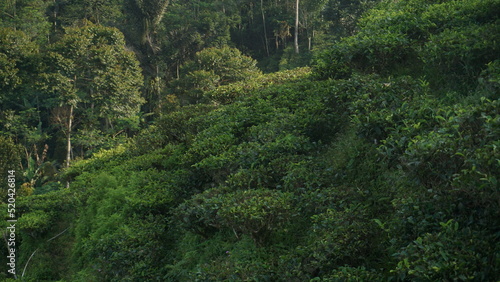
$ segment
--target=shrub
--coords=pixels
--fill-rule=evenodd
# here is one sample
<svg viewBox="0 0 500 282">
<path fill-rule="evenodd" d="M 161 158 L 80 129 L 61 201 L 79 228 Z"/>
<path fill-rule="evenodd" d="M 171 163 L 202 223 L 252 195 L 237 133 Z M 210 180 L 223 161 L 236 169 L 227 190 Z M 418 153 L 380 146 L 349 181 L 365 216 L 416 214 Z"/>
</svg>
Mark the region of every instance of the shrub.
<svg viewBox="0 0 500 282">
<path fill-rule="evenodd" d="M 442 230 L 437 233 L 427 233 L 417 239 L 398 253 L 394 255 L 400 258 L 397 267 L 390 272 L 397 273 L 398 279 L 405 280 L 441 280 L 464 281 L 477 280 L 488 281 L 496 278 L 499 261 L 497 246 L 488 244 L 485 240 L 485 234 L 483 234 L 466 229 L 459 229 L 459 224 L 452 220 L 441 223 Z"/>
<path fill-rule="evenodd" d="M 255 77 L 261 74 L 260 70 L 256 66 L 256 61 L 249 57 L 242 54 L 238 49 L 225 46 L 221 48 L 207 48 L 197 53 L 194 60 L 187 63 L 181 68 L 182 76 L 179 80 L 175 81 L 172 86 L 176 89 L 176 93 L 180 95 L 185 95 L 190 99 L 196 102 L 200 100 L 203 94 L 208 91 L 213 90 L 218 86 L 225 85 Z"/>
</svg>

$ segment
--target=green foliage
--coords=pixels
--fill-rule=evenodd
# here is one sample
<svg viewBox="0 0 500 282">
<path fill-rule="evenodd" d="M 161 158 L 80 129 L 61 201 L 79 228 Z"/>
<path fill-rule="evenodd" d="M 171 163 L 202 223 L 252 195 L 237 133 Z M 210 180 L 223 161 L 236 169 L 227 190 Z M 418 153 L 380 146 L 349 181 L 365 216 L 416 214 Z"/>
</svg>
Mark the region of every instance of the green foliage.
<svg viewBox="0 0 500 282">
<path fill-rule="evenodd" d="M 216 75 L 220 76 L 221 82 L 223 84 L 239 81 L 255 75 L 259 74 L 259 70 L 256 67 L 256 61 L 249 57 L 244 55 L 236 48 L 231 48 L 226 46 L 221 48 L 207 48 L 197 53 L 193 62 L 188 64 L 184 68 L 189 71 L 196 70 L 212 70 Z"/>
<path fill-rule="evenodd" d="M 158 171 L 164 167 L 175 168 L 179 158 L 175 148 L 152 152 L 149 156 L 132 157 L 124 152 L 104 152 L 94 156 L 94 164 L 90 163 L 86 164 L 84 169 L 96 168 L 95 175 L 88 173 L 84 173 L 79 176 L 72 187 L 81 202 L 79 219 L 75 227 L 76 237 L 78 241 L 74 248 L 73 259 L 75 270 L 87 270 L 77 275 L 81 280 L 88 275 L 92 277 L 102 276 L 109 280 L 131 279 L 136 276 L 145 279 L 158 279 L 161 272 L 160 264 L 156 267 L 150 267 L 160 261 L 167 263 L 168 257 L 164 251 L 155 251 L 155 246 L 162 245 L 169 240 L 167 220 L 162 214 L 167 214 L 181 189 L 178 185 L 184 182 L 186 178 L 180 170 L 166 176 Z M 173 153 L 171 161 L 165 161 L 164 157 Z M 121 166 L 121 168 L 112 168 L 113 164 Z M 135 171 L 132 175 L 128 171 Z"/>
<path fill-rule="evenodd" d="M 294 50 L 291 46 L 286 48 L 285 49 L 279 63 L 279 69 L 282 70 L 289 70 L 301 67 L 305 67 L 310 65 L 310 62 L 312 58 L 312 52 L 308 51 L 304 51 L 298 54 L 296 54 Z"/>
<path fill-rule="evenodd" d="M 186 106 L 179 110 L 175 110 L 170 113 L 161 116 L 156 119 L 155 123 L 150 126 L 139 133 L 134 140 L 138 145 L 136 150 L 143 151 L 149 151 L 152 149 L 158 149 L 162 148 L 168 144 L 180 144 L 191 143 L 201 126 L 202 121 L 200 117 L 215 109 L 215 107 L 210 105 L 197 104 L 195 105 Z"/>
<path fill-rule="evenodd" d="M 231 44 L 231 30 L 240 22 L 240 18 L 237 3 L 233 1 L 203 1 L 193 2 L 172 2 L 169 7 L 160 26 L 163 34 L 167 35 L 159 38 L 160 51 L 156 54 L 161 59 L 161 63 L 155 62 L 166 75 L 168 77 L 179 76 L 179 67 L 189 61 L 193 60 L 197 52 L 207 48 L 222 48 Z"/>
<path fill-rule="evenodd" d="M 333 271 L 332 275 L 326 277 L 322 279 L 316 278 L 310 281 L 360 281 L 358 282 L 365 281 L 371 281 L 384 280 L 384 277 L 378 273 L 374 270 L 368 270 L 363 267 L 351 267 L 346 266 L 337 268 Z"/>
<path fill-rule="evenodd" d="M 497 1 L 412 1 L 385 1 L 364 15 L 355 35 L 343 39 L 319 54 L 312 75 L 307 67 L 263 75 L 257 70 L 255 61 L 226 44 L 246 30 L 249 37 L 234 45 L 257 57 L 286 49 L 286 26 L 294 9 L 293 2 L 209 1 L 175 2 L 165 11 L 165 1 L 154 2 L 164 8 L 152 12 L 140 1 L 128 1 L 125 6 L 136 5 L 136 19 L 145 19 L 145 25 L 126 34 L 143 33 L 147 39 L 135 47 L 150 82 L 147 97 L 163 100 L 149 113 L 138 116 L 140 69 L 133 55 L 124 49 L 125 37 L 115 29 L 81 22 L 37 54 L 27 37 L 10 29 L 2 33 L 12 43 L 0 47 L 0 61 L 4 61 L 2 101 L 21 90 L 21 97 L 5 107 L 1 116 L 2 134 L 15 138 L 0 137 L 0 152 L 8 158 L 2 169 L 19 160 L 15 144 L 34 144 L 34 150 L 26 150 L 22 182 L 18 200 L 19 262 L 23 265 L 36 250 L 28 268 L 27 280 L 110 281 L 425 281 L 495 281 L 500 274 L 498 232 L 500 215 L 499 176 L 500 117 L 498 88 Z M 342 30 L 337 37 L 355 32 L 354 21 L 362 8 L 347 15 L 342 12 L 363 5 L 358 1 L 304 1 L 301 7 L 301 33 L 315 42 L 313 31 Z M 73 142 L 94 152 L 58 174 L 56 162 L 45 161 L 47 148 L 41 155 L 37 146 L 48 139 L 47 123 L 58 117 L 63 131 L 74 106 Z M 185 106 L 162 89 L 168 74 L 181 65 L 179 81 L 169 84 L 182 99 L 206 103 Z M 283 66 L 298 62 L 284 51 Z M 277 37 L 272 48 L 268 37 L 274 30 Z M 69 135 L 69 131 L 55 132 L 54 139 Z M 35 74 L 33 83 L 26 83 L 27 74 Z M 61 263 L 46 267 L 50 257 Z M 322 19 L 340 17 L 327 25 Z M 142 129 L 141 118 L 150 123 Z"/>
<path fill-rule="evenodd" d="M 32 43 L 28 35 L 21 31 L 6 27 L 0 27 L 0 60 L 2 63 L 0 69 L 0 100 L 2 103 L 2 109 L 4 110 L 13 109 L 13 105 L 22 101 L 19 97 L 15 95 L 15 91 L 20 91 L 22 86 L 27 87 L 22 83 L 31 79 L 28 75 L 26 67 L 28 58 L 36 52 L 37 48 L 36 44 Z"/>
<path fill-rule="evenodd" d="M 70 240 L 67 232 L 69 228 L 69 222 L 66 220 L 74 216 L 74 209 L 75 203 L 71 194 L 67 191 L 60 190 L 40 195 L 33 195 L 25 197 L 18 196 L 16 200 L 16 209 L 15 213 L 18 220 L 16 223 L 16 266 L 18 277 L 22 274 L 19 269 L 27 265 L 26 270 L 26 278 L 30 280 L 57 280 L 61 279 L 64 272 L 68 270 L 67 265 L 62 263 L 67 256 L 69 250 L 68 245 L 64 240 Z M 49 258 L 58 265 L 51 267 L 47 267 L 45 263 Z M 1 225 L 5 229 L 8 223 L 6 222 Z M 6 257 L 7 254 L 2 251 L 2 256 Z M 61 241 L 61 236 L 66 238 Z M 1 263 L 6 263 L 4 259 Z M 29 264 L 27 264 L 30 257 Z"/>
<path fill-rule="evenodd" d="M 60 14 L 57 19 L 61 25 L 70 26 L 75 22 L 85 19 L 97 24 L 106 24 L 113 25 L 121 21 L 123 17 L 123 10 L 121 8 L 124 1 L 120 0 L 105 1 L 93 0 L 75 1 L 77 0 L 71 0 L 60 3 L 53 8 L 55 12 Z"/>
<path fill-rule="evenodd" d="M 500 80 L 500 60 L 496 60 L 489 63 L 488 64 L 486 69 L 482 71 L 481 75 L 479 79 L 480 87 L 484 89 L 484 93 L 480 93 L 488 96 L 485 97 L 491 98 L 495 98 L 499 92 Z M 489 97 L 488 95 L 491 94 L 495 96 Z"/>
<path fill-rule="evenodd" d="M 462 26 L 443 30 L 440 34 L 431 34 L 428 42 L 424 45 L 419 53 L 421 60 L 430 66 L 435 66 L 438 70 L 445 71 L 451 76 L 458 76 L 461 78 L 476 78 L 480 71 L 490 62 L 496 58 L 495 54 L 500 51 L 495 41 L 495 34 L 500 33 L 498 20 L 495 22 L 473 25 L 471 24 L 466 27 Z"/>
<path fill-rule="evenodd" d="M 7 0 L 0 4 L 0 9 L 2 12 L 0 15 L 0 27 L 8 27 L 23 32 L 31 39 L 36 39 L 40 42 L 46 42 L 49 31 L 50 25 L 45 14 L 46 10 L 49 5 L 48 1 L 20 0 L 15 1 Z"/>
<path fill-rule="evenodd" d="M 348 49 L 342 46 L 336 45 L 329 50 L 317 54 L 315 60 L 314 68 L 313 68 L 315 77 L 321 79 L 331 78 L 336 79 L 340 79 L 347 78 L 351 75 L 353 70 L 349 63 L 349 53 L 344 50 Z"/>
<path fill-rule="evenodd" d="M 116 29 L 89 24 L 80 28 L 68 28 L 64 37 L 53 46 L 53 50 L 72 62 L 75 68 L 68 79 L 78 80 L 72 82 L 77 85 L 85 104 L 84 107 L 89 107 L 92 103 L 98 117 L 115 119 L 129 117 L 137 113 L 140 105 L 144 102 L 140 95 L 139 90 L 142 84 L 142 77 L 137 60 L 132 52 L 125 50 L 125 43 L 123 34 Z"/>
<path fill-rule="evenodd" d="M 485 234 L 478 233 L 467 229 L 459 229 L 459 224 L 453 220 L 441 223 L 442 230 L 437 233 L 427 233 L 418 238 L 409 245 L 396 254 L 399 260 L 397 268 L 390 271 L 398 274 L 398 279 L 412 279 L 468 281 L 477 279 L 482 280 L 487 280 L 489 275 L 494 275 L 495 269 L 498 269 L 498 246 L 493 246 L 485 243 Z"/>
<path fill-rule="evenodd" d="M 20 164 L 21 160 L 20 156 L 21 152 L 21 147 L 15 144 L 12 139 L 0 136 L 0 173 L 2 181 L 7 181 L 8 171 L 17 171 L 17 175 L 21 174 L 20 173 Z M 6 193 L 7 189 L 7 185 L 4 186 L 6 187 L 2 189 L 2 192 Z"/>
<path fill-rule="evenodd" d="M 236 236 L 243 234 L 251 237 L 259 247 L 266 243 L 272 231 L 280 228 L 291 220 L 292 210 L 291 204 L 292 194 L 264 189 L 258 189 L 256 190 L 245 190 L 232 193 L 220 193 L 224 191 L 213 190 L 209 190 L 192 199 L 187 203 L 182 206 L 178 216 L 182 219 L 184 227 L 206 237 L 212 232 L 222 228 L 228 228 L 233 230 Z"/>
<path fill-rule="evenodd" d="M 44 97 L 45 103 L 38 106 L 44 108 L 49 114 L 45 121 L 60 129 L 58 133 L 64 136 L 67 141 L 75 131 L 76 138 L 74 144 L 79 146 L 80 154 L 84 156 L 97 148 L 110 147 L 122 142 L 124 136 L 138 131 L 140 106 L 145 102 L 140 92 L 143 83 L 143 79 L 139 65 L 134 53 L 125 49 L 125 40 L 123 34 L 116 29 L 92 24 L 84 21 L 85 26 L 67 28 L 66 33 L 60 40 L 49 46 L 47 51 L 38 57 L 37 73 L 35 83 L 35 91 Z"/>
<path fill-rule="evenodd" d="M 212 102 L 216 104 L 228 104 L 233 102 L 239 98 L 259 89 L 263 89 L 272 85 L 294 82 L 307 79 L 310 73 L 309 68 L 295 68 L 297 69 L 283 71 L 270 74 L 256 76 L 247 78 L 246 80 L 232 83 L 226 85 L 222 85 L 211 91 L 205 92 L 205 97 Z"/>
<path fill-rule="evenodd" d="M 312 217 L 314 223 L 312 229 L 315 234 L 313 243 L 308 248 L 311 252 L 310 256 L 311 260 L 307 267 L 315 268 L 320 271 L 328 269 L 335 268 L 335 266 L 346 265 L 357 267 L 363 265 L 363 260 L 371 260 L 376 261 L 379 255 L 376 247 L 379 230 L 376 227 L 375 223 L 368 218 L 363 213 L 367 209 L 359 206 L 353 206 L 341 211 L 330 209 L 323 213 Z"/>
<path fill-rule="evenodd" d="M 10 88 L 11 89 L 15 89 L 16 86 L 20 84 L 21 80 L 17 75 L 18 71 L 16 68 L 15 62 L 9 60 L 6 54 L 2 53 L 0 55 L 0 59 L 2 63 L 2 68 L 0 71 L 0 78 L 2 82 L 2 90 L 5 91 Z M 6 99 L 2 97 L 2 98 L 6 100 Z"/>
<path fill-rule="evenodd" d="M 180 70 L 184 73 L 183 77 L 174 83 L 174 87 L 182 89 L 182 91 L 187 91 L 186 96 L 199 100 L 205 92 L 213 90 L 218 86 L 228 84 L 257 76 L 261 73 L 256 66 L 256 61 L 251 58 L 244 55 L 237 49 L 225 46 L 221 48 L 208 48 L 196 53 L 195 59 L 185 64 Z"/>
<path fill-rule="evenodd" d="M 366 72 L 375 72 L 384 74 L 411 73 L 418 73 L 432 78 L 432 82 L 439 86 L 445 83 L 452 89 L 454 84 L 475 81 L 485 65 L 494 60 L 499 48 L 493 38 L 498 32 L 498 16 L 494 11 L 498 9 L 498 1 L 446 1 L 435 3 L 431 3 L 424 1 L 407 1 L 403 2 L 386 2 L 371 10 L 360 21 L 360 32 L 353 36 L 345 38 L 330 50 L 319 56 L 317 60 L 316 73 L 319 78 L 342 78 L 348 76 L 351 70 Z M 449 84 L 451 78 L 453 82 Z"/>
<path fill-rule="evenodd" d="M 353 1 L 339 0 L 341 1 L 330 0 L 321 12 L 320 17 L 324 17 L 324 21 L 319 21 L 316 23 L 320 28 L 314 29 L 315 32 L 320 34 L 315 36 L 317 38 L 314 47 L 319 50 L 323 50 L 329 47 L 337 40 L 345 37 L 354 35 L 359 29 L 358 22 L 367 11 L 381 1 L 372 0 L 362 1 L 357 0 Z M 317 1 L 307 1 L 306 5 L 311 5 Z"/>
</svg>

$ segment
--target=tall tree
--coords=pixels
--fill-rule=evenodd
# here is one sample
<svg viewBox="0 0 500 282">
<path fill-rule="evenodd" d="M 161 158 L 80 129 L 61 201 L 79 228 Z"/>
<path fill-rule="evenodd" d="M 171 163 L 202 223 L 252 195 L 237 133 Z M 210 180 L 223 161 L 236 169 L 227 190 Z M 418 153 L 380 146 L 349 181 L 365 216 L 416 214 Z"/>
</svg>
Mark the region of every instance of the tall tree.
<svg viewBox="0 0 500 282">
<path fill-rule="evenodd" d="M 42 62 L 43 66 L 39 75 L 38 86 L 46 95 L 46 99 L 50 100 L 51 108 L 51 122 L 61 129 L 66 138 L 65 166 L 67 169 L 70 165 L 72 147 L 71 144 L 71 135 L 73 127 L 74 113 L 74 109 L 81 100 L 77 93 L 76 85 L 76 71 L 74 62 L 55 52 L 49 52 L 43 55 Z"/>
<path fill-rule="evenodd" d="M 26 164 L 30 166 L 30 159 L 33 155 L 37 156 L 38 152 L 37 148 L 43 147 L 43 143 L 46 139 L 47 135 L 43 130 L 40 106 L 42 102 L 38 94 L 34 89 L 33 78 L 36 72 L 36 65 L 31 61 L 38 51 L 38 47 L 27 34 L 20 30 L 16 30 L 13 28 L 0 28 L 0 134 L 11 137 L 18 144 L 22 144 L 26 158 Z"/>
<path fill-rule="evenodd" d="M 89 109 L 98 117 L 106 120 L 106 126 L 111 127 L 111 121 L 137 114 L 139 107 L 144 101 L 140 96 L 140 89 L 143 83 L 141 71 L 134 53 L 126 50 L 123 34 L 117 29 L 87 23 L 84 27 L 67 28 L 67 33 L 61 40 L 53 46 L 53 50 L 74 63 L 75 67 L 75 86 L 80 94 L 84 108 Z"/>
<path fill-rule="evenodd" d="M 115 127 L 118 121 L 136 118 L 140 107 L 145 101 L 140 95 L 140 90 L 142 86 L 142 75 L 137 60 L 132 52 L 126 50 L 123 34 L 115 28 L 104 27 L 87 22 L 85 26 L 66 29 L 66 34 L 61 40 L 50 47 L 50 51 L 45 57 L 45 68 L 40 75 L 40 88 L 46 92 L 55 101 L 52 110 L 52 122 L 60 127 L 66 138 L 66 165 L 69 165 L 71 157 L 71 134 L 77 126 L 91 127 L 112 135 L 124 129 Z"/>
</svg>

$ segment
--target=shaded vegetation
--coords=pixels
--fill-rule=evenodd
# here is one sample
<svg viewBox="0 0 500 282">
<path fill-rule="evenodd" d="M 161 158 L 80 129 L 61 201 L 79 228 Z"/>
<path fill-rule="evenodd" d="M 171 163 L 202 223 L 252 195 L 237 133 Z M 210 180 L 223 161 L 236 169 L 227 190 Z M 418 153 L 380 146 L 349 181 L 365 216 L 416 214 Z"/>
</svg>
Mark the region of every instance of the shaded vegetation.
<svg viewBox="0 0 500 282">
<path fill-rule="evenodd" d="M 336 29 L 337 40 L 324 39 L 324 45 L 315 52 L 312 67 L 294 68 L 264 75 L 257 67 L 270 59 L 253 60 L 226 43 L 247 31 L 249 39 L 234 42 L 251 50 L 258 18 L 279 14 L 278 2 L 264 7 L 247 0 L 236 6 L 235 1 L 171 3 L 171 14 L 142 14 L 153 27 L 128 31 L 145 35 L 147 48 L 136 52 L 138 60 L 125 49 L 125 37 L 116 29 L 87 23 L 70 29 L 44 52 L 19 31 L 0 29 L 1 38 L 20 38 L 12 43 L 0 43 L 0 60 L 8 61 L 0 68 L 2 109 L 0 136 L 1 170 L 18 169 L 18 223 L 19 265 L 26 266 L 26 280 L 38 281 L 496 281 L 500 275 L 500 149 L 498 12 L 500 4 L 498 0 L 444 1 L 413 0 L 409 1 L 383 1 L 365 13 L 357 26 L 346 19 L 342 28 L 333 23 L 323 30 L 325 36 Z M 63 170 L 42 148 L 45 140 L 70 136 L 68 131 L 45 131 L 30 120 L 43 124 L 51 119 L 42 111 L 50 107 L 40 94 L 74 106 L 81 149 L 87 155 Z M 196 31 L 184 44 L 207 44 L 203 50 L 193 50 L 189 56 L 161 40 L 161 16 L 171 19 L 176 28 Z M 40 77 L 51 76 L 56 85 L 26 83 L 32 64 L 41 67 Z M 169 80 L 156 69 L 175 57 L 180 78 Z M 310 16 L 325 14 L 346 15 L 328 1 L 320 1 L 325 9 L 305 9 Z M 210 19 L 210 25 L 181 24 L 180 12 L 193 10 L 196 18 Z M 24 100 L 43 101 L 35 107 L 22 107 L 16 93 L 29 93 Z M 139 62 L 148 81 L 139 98 Z M 146 97 L 151 111 L 141 117 L 136 108 Z M 238 9 L 259 11 L 252 23 L 250 14 L 233 12 Z M 286 29 L 282 38 L 277 33 L 276 50 L 286 43 Z M 89 130 L 98 131 L 99 142 L 91 143 Z M 162 53 L 169 60 L 152 60 L 154 54 Z M 48 55 L 56 59 L 54 64 L 44 64 Z M 82 55 L 73 46 L 87 45 Z M 77 73 L 81 80 L 66 81 Z M 286 22 L 274 22 L 285 30 Z M 58 116 L 71 118 L 61 110 Z M 358 6 L 353 16 L 363 12 Z M 116 61 L 116 53 L 124 59 Z"/>
</svg>

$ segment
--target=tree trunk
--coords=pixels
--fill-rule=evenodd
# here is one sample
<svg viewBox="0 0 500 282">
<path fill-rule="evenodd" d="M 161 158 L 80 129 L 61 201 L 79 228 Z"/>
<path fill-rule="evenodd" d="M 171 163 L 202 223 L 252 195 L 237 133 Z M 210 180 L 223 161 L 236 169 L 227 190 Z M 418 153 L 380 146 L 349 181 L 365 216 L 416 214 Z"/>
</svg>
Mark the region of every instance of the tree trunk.
<svg viewBox="0 0 500 282">
<path fill-rule="evenodd" d="M 264 32 L 265 46 L 266 52 L 268 57 L 270 55 L 269 53 L 268 40 L 267 35 L 267 31 L 265 17 L 263 6 L 263 0 L 261 0 L 261 11 L 263 23 Z"/>
<path fill-rule="evenodd" d="M 180 73 L 179 64 L 180 64 L 178 60 L 176 64 L 176 79 L 178 80 L 180 77 Z"/>
<path fill-rule="evenodd" d="M 295 53 L 299 53 L 298 37 L 299 19 L 299 0 L 296 0 L 296 10 L 295 27 L 294 41 L 295 47 Z"/>
<path fill-rule="evenodd" d="M 54 33 L 57 32 L 57 20 L 58 4 L 57 5 L 56 0 L 54 0 L 54 13 L 53 11 L 54 21 L 53 23 L 54 27 Z"/>
<path fill-rule="evenodd" d="M 67 147 L 66 162 L 65 167 L 68 168 L 69 168 L 71 159 L 71 150 L 72 152 L 71 143 L 71 132 L 72 128 L 73 112 L 73 105 L 70 105 L 70 109 L 68 117 L 67 136 Z M 66 184 L 66 188 L 69 188 L 69 181 L 67 181 Z"/>
<path fill-rule="evenodd" d="M 67 148 L 66 161 L 66 165 L 65 163 L 66 168 L 69 168 L 71 159 L 71 132 L 72 128 L 73 112 L 73 105 L 70 105 L 70 109 L 68 117 L 67 136 Z"/>
</svg>

